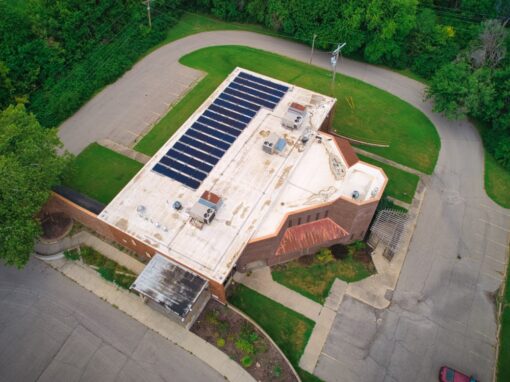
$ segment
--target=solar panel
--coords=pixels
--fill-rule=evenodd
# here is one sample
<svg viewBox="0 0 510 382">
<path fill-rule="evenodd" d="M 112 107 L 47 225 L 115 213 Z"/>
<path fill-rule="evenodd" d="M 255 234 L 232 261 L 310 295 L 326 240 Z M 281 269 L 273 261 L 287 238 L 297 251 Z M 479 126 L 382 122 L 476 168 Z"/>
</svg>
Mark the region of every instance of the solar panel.
<svg viewBox="0 0 510 382">
<path fill-rule="evenodd" d="M 277 104 L 255 97 L 254 97 L 248 94 L 246 94 L 234 89 L 230 84 L 224 91 L 228 94 L 239 98 L 250 102 L 258 105 L 266 107 L 272 110 L 276 105 Z"/>
<path fill-rule="evenodd" d="M 188 130 L 186 134 L 194 138 L 207 143 L 223 150 L 227 150 L 231 145 L 230 144 L 201 133 L 201 132 L 197 131 L 192 128 L 188 129 Z"/>
<path fill-rule="evenodd" d="M 245 124 L 245 125 L 249 123 L 252 119 L 252 117 L 248 117 L 237 113 L 219 106 L 213 104 L 209 106 L 209 110 L 211 110 L 215 112 L 233 119 L 241 122 Z"/>
<path fill-rule="evenodd" d="M 233 82 L 253 88 L 270 94 L 279 98 L 280 100 L 285 94 L 285 93 L 279 90 L 262 85 L 258 84 L 254 82 L 243 79 L 238 76 L 233 81 Z"/>
<path fill-rule="evenodd" d="M 244 72 L 240 72 L 228 86 L 198 118 L 160 160 L 160 162 L 153 167 L 153 171 L 180 182 L 193 189 L 197 189 L 225 153 L 262 107 L 274 109 L 289 88 Z"/>
<path fill-rule="evenodd" d="M 241 131 L 231 127 L 229 127 L 216 121 L 210 119 L 203 116 L 201 116 L 198 120 L 199 122 L 203 124 L 224 132 L 229 134 L 237 138 L 240 135 Z"/>
<path fill-rule="evenodd" d="M 252 110 L 245 108 L 235 104 L 218 98 L 214 102 L 214 104 L 236 112 L 247 116 L 250 117 L 250 120 L 255 116 L 256 112 Z"/>
<path fill-rule="evenodd" d="M 232 136 L 224 133 L 200 123 L 196 122 L 191 127 L 199 131 L 215 137 L 231 144 L 235 141 L 235 137 Z"/>
<path fill-rule="evenodd" d="M 230 86 L 235 89 L 252 95 L 256 97 L 276 104 L 280 101 L 281 97 L 276 97 L 271 95 L 254 89 L 234 82 L 230 84 Z"/>
<path fill-rule="evenodd" d="M 179 173 L 172 170 L 166 167 L 159 163 L 153 167 L 153 171 L 173 179 L 195 190 L 199 187 L 201 182 Z"/>
<path fill-rule="evenodd" d="M 225 91 L 219 95 L 218 98 L 237 104 L 252 110 L 256 112 L 261 108 L 258 104 L 254 104 L 235 97 L 226 93 L 225 94 Z"/>
<path fill-rule="evenodd" d="M 172 148 L 173 149 L 170 149 L 166 155 L 167 156 L 171 158 L 175 159 L 188 164 L 199 169 L 204 172 L 209 173 L 213 168 L 214 167 L 205 162 L 201 161 L 189 156 L 182 153 Z"/>
<path fill-rule="evenodd" d="M 240 130 L 242 130 L 246 127 L 246 123 L 240 122 L 213 112 L 208 110 L 207 110 L 202 114 L 205 116 L 211 119 L 213 119 L 220 122 L 232 127 L 234 127 Z"/>
<path fill-rule="evenodd" d="M 201 159 L 212 165 L 215 165 L 218 161 L 219 159 L 215 157 L 192 148 L 179 142 L 176 142 L 174 146 L 176 149 L 188 155 L 196 158 Z"/>
<path fill-rule="evenodd" d="M 163 164 L 179 172 L 184 173 L 189 176 L 200 181 L 201 181 L 206 178 L 207 174 L 181 163 L 167 157 L 163 157 L 161 161 Z M 164 159 L 165 161 L 162 160 Z"/>
<path fill-rule="evenodd" d="M 244 72 L 240 72 L 238 76 L 263 85 L 279 90 L 283 92 L 287 92 L 289 88 L 286 86 L 269 81 L 249 74 Z"/>
<path fill-rule="evenodd" d="M 213 147 L 207 144 L 201 142 L 187 135 L 183 135 L 180 139 L 179 141 L 189 145 L 190 146 L 215 156 L 218 157 L 222 157 L 224 153 L 224 151 Z"/>
</svg>

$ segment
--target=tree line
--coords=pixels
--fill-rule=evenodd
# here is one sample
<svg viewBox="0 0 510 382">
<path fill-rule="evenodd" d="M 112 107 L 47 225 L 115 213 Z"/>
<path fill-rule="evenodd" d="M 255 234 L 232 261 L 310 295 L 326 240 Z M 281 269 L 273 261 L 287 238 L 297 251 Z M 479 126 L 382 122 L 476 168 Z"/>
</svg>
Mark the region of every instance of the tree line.
<svg viewBox="0 0 510 382">
<path fill-rule="evenodd" d="M 409 69 L 431 83 L 427 95 L 435 101 L 435 111 L 442 112 L 450 118 L 469 116 L 484 122 L 486 127 L 483 136 L 486 147 L 500 164 L 510 171 L 510 58 L 506 53 L 510 44 L 507 31 L 510 23 L 510 0 L 292 0 L 193 0 L 187 4 L 192 9 L 209 13 L 228 21 L 260 23 L 269 29 L 310 44 L 316 33 L 316 47 L 328 50 L 334 49 L 337 43 L 348 42 L 342 52 L 348 56 L 376 64 L 382 64 L 397 69 Z"/>
</svg>

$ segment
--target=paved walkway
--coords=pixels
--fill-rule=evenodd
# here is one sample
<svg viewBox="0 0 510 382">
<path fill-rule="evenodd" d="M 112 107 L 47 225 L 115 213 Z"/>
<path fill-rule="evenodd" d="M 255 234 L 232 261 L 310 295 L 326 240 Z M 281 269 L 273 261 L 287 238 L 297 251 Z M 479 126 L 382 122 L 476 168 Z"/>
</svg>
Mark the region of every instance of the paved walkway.
<svg viewBox="0 0 510 382">
<path fill-rule="evenodd" d="M 103 146 L 112 150 L 120 154 L 128 157 L 142 164 L 149 162 L 150 157 L 123 145 L 113 141 L 109 139 L 101 139 L 98 143 Z"/>
<path fill-rule="evenodd" d="M 354 147 L 355 152 L 357 153 L 376 160 L 380 162 L 384 163 L 399 169 L 416 175 L 419 176 L 424 176 L 425 174 L 412 168 L 406 166 L 388 159 L 381 156 L 356 147 Z"/>
</svg>

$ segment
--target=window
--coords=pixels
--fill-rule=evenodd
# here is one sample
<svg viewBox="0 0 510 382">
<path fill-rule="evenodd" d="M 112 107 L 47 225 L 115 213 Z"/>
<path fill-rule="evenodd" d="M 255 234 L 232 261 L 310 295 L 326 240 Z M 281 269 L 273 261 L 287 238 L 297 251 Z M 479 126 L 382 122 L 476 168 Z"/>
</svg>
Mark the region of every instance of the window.
<svg viewBox="0 0 510 382">
<path fill-rule="evenodd" d="M 315 220 L 319 220 L 320 216 L 320 212 L 319 211 L 316 215 Z"/>
<path fill-rule="evenodd" d="M 291 226 L 292 228 L 292 219 L 289 219 L 288 224 L 289 229 Z"/>
<path fill-rule="evenodd" d="M 329 211 L 327 210 L 326 209 L 324 217 L 327 218 L 328 216 Z"/>
<path fill-rule="evenodd" d="M 299 217 L 298 220 L 297 225 L 301 225 L 301 217 Z"/>
<path fill-rule="evenodd" d="M 307 223 L 310 222 L 311 216 L 312 215 L 307 215 Z"/>
<path fill-rule="evenodd" d="M 136 240 L 131 239 L 132 244 L 135 246 L 137 245 L 135 241 Z"/>
</svg>

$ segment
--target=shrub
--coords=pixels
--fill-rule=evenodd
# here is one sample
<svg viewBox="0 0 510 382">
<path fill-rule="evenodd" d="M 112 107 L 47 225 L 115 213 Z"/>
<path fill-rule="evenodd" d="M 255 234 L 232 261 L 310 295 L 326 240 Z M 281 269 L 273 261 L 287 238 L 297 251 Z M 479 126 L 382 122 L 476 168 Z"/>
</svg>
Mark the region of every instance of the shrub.
<svg viewBox="0 0 510 382">
<path fill-rule="evenodd" d="M 115 273 L 115 272 L 114 268 L 99 267 L 98 272 L 105 280 L 112 282 L 114 281 Z"/>
<path fill-rule="evenodd" d="M 64 251 L 64 257 L 69 260 L 74 261 L 79 260 L 80 256 L 77 250 L 68 250 Z"/>
<path fill-rule="evenodd" d="M 253 344 L 244 339 L 240 338 L 235 342 L 235 347 L 239 350 L 245 354 L 254 354 L 255 352 L 255 348 Z"/>
<path fill-rule="evenodd" d="M 273 375 L 276 377 L 280 377 L 282 373 L 282 368 L 280 364 L 276 364 L 273 369 Z"/>
<path fill-rule="evenodd" d="M 353 257 L 355 256 L 366 249 L 366 243 L 362 241 L 355 241 L 355 242 L 349 245 L 348 248 L 348 254 Z"/>
<path fill-rule="evenodd" d="M 259 336 L 257 332 L 253 330 L 252 326 L 248 323 L 244 323 L 241 328 L 241 330 L 239 336 L 242 339 L 250 343 L 251 344 L 255 343 L 259 338 Z"/>
<path fill-rule="evenodd" d="M 225 339 L 221 338 L 218 338 L 216 342 L 217 347 L 219 348 L 223 348 L 225 345 Z"/>
<path fill-rule="evenodd" d="M 120 274 L 115 272 L 114 276 L 114 280 L 115 284 L 125 289 L 129 289 L 130 287 L 136 279 L 136 275 L 132 275 Z"/>
<path fill-rule="evenodd" d="M 253 363 L 253 359 L 249 356 L 244 356 L 241 360 L 241 364 L 246 368 L 250 367 Z"/>
<path fill-rule="evenodd" d="M 217 324 L 219 332 L 223 335 L 225 335 L 229 332 L 230 328 L 230 324 L 225 320 L 221 320 L 219 319 Z"/>
<path fill-rule="evenodd" d="M 320 250 L 320 251 L 316 256 L 316 260 L 321 264 L 326 264 L 334 261 L 335 260 L 331 250 L 327 248 L 324 248 Z"/>
</svg>

